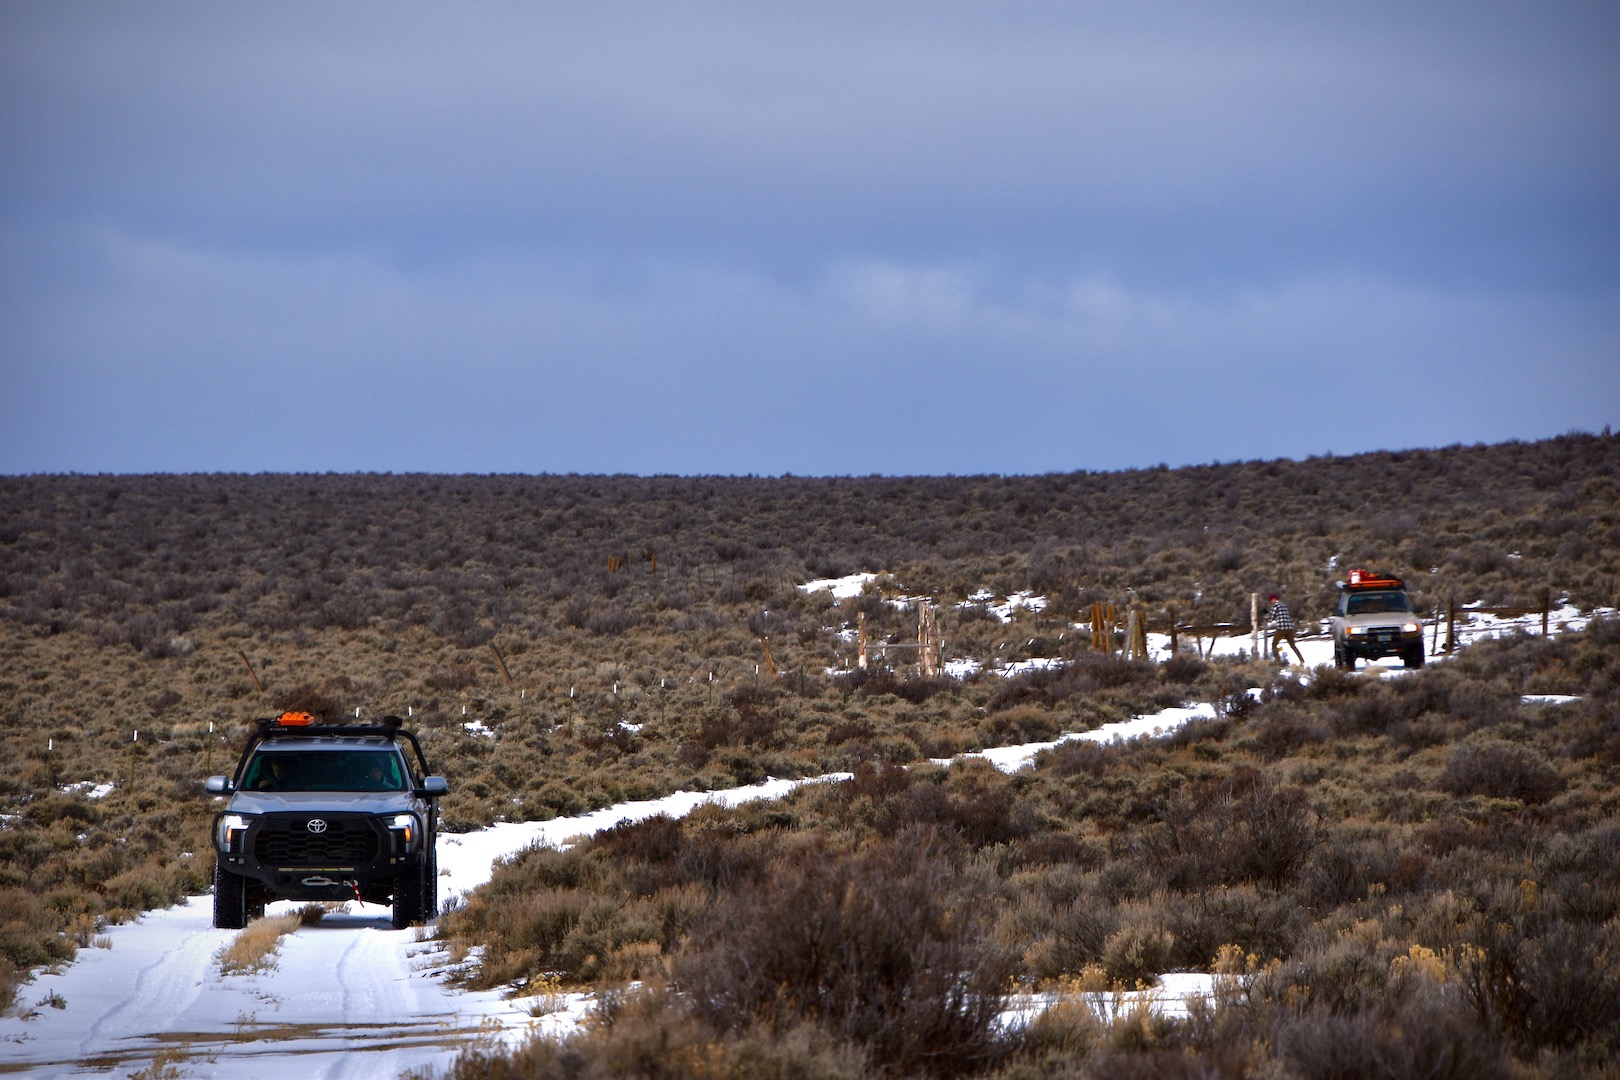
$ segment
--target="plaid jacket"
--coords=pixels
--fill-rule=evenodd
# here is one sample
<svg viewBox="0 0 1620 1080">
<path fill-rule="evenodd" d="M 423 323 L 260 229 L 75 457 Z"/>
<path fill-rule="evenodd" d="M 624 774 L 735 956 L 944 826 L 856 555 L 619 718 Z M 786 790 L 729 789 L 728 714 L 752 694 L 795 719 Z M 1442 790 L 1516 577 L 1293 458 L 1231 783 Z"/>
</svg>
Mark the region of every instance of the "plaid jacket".
<svg viewBox="0 0 1620 1080">
<path fill-rule="evenodd" d="M 1274 631 L 1291 631 L 1295 630 L 1295 624 L 1289 609 L 1280 599 L 1272 603 L 1268 611 L 1268 624 L 1270 629 Z"/>
</svg>

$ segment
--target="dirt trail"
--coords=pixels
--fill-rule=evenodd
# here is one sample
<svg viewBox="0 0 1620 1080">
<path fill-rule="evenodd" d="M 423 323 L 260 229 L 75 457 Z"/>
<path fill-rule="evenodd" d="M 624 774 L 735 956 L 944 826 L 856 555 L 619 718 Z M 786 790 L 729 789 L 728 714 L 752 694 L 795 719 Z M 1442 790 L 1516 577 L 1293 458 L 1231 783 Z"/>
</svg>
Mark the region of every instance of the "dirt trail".
<svg viewBox="0 0 1620 1080">
<path fill-rule="evenodd" d="M 81 949 L 78 962 L 25 986 L 23 1000 L 34 1006 L 32 1017 L 0 1019 L 0 1074 L 35 1077 L 128 1076 L 160 1062 L 178 1076 L 249 1078 L 296 1075 L 321 1080 L 397 1077 L 405 1069 L 447 1064 L 465 1046 L 523 1033 L 531 1018 L 495 994 L 467 994 L 448 989 L 440 954 L 414 931 L 392 931 L 386 909 L 365 908 L 358 914 L 336 914 L 283 938 L 272 969 L 254 974 L 222 975 L 215 957 L 233 933 L 211 928 L 211 900 L 200 896 L 177 908 L 149 913 L 138 923 L 110 930 L 111 949 Z"/>
</svg>

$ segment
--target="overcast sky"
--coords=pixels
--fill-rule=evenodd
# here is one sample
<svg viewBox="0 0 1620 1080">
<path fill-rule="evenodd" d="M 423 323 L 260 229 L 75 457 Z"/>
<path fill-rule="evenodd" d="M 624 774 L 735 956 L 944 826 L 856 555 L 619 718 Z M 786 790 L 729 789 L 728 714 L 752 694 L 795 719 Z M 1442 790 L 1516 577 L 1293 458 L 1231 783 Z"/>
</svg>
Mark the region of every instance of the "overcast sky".
<svg viewBox="0 0 1620 1080">
<path fill-rule="evenodd" d="M 10 0 L 0 5 L 0 472 L 352 471 L 889 474 L 1030 473 L 1288 457 L 1546 437 L 1620 422 L 1620 3 L 1548 3 L 883 2 L 134 3 Z"/>
</svg>

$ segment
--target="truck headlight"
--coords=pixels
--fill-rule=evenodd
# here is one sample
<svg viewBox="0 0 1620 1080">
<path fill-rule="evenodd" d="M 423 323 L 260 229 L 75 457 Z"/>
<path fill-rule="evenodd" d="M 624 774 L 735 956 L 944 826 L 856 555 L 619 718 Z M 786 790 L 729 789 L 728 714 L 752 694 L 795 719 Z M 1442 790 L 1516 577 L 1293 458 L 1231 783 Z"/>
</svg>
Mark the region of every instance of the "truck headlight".
<svg viewBox="0 0 1620 1080">
<path fill-rule="evenodd" d="M 1358 626 L 1353 626 L 1348 629 L 1349 636 L 1364 636 L 1368 631 L 1368 627 Z"/>
<path fill-rule="evenodd" d="M 1420 626 L 1415 622 L 1409 622 L 1403 624 L 1402 629 L 1404 633 L 1411 634 L 1420 632 Z"/>
<path fill-rule="evenodd" d="M 389 828 L 398 838 L 397 848 L 403 853 L 408 853 L 414 850 L 419 831 L 418 821 L 413 814 L 403 813 L 394 816 L 389 822 Z"/>
<path fill-rule="evenodd" d="M 216 825 L 216 847 L 222 852 L 239 852 L 242 847 L 242 839 L 253 821 L 249 816 L 233 813 L 220 815 Z"/>
</svg>

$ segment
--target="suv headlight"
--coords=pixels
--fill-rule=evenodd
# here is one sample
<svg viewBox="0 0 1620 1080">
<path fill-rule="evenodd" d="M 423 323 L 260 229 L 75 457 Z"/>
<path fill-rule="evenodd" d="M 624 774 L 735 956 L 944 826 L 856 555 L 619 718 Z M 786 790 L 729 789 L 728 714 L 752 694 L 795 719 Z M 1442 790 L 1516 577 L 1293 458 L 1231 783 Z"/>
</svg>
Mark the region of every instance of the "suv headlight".
<svg viewBox="0 0 1620 1080">
<path fill-rule="evenodd" d="M 1414 621 L 1408 621 L 1402 625 L 1403 632 L 1410 634 L 1419 633 L 1421 629 L 1418 623 Z"/>
<path fill-rule="evenodd" d="M 1352 626 L 1348 628 L 1348 633 L 1352 636 L 1363 636 L 1368 632 L 1368 628 L 1363 626 Z"/>
<path fill-rule="evenodd" d="M 228 813 L 220 816 L 216 823 L 216 848 L 222 852 L 240 852 L 242 848 L 242 841 L 253 819 L 248 816 L 236 813 Z"/>
<path fill-rule="evenodd" d="M 415 814 L 403 813 L 392 817 L 388 823 L 390 831 L 396 836 L 396 847 L 402 854 L 414 851 L 420 835 L 420 827 Z"/>
</svg>

